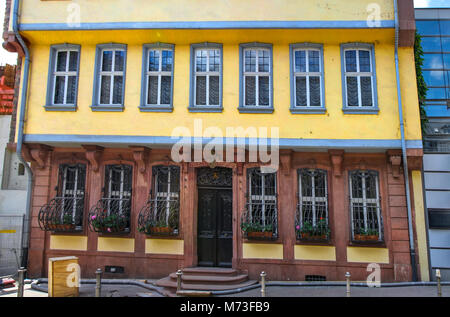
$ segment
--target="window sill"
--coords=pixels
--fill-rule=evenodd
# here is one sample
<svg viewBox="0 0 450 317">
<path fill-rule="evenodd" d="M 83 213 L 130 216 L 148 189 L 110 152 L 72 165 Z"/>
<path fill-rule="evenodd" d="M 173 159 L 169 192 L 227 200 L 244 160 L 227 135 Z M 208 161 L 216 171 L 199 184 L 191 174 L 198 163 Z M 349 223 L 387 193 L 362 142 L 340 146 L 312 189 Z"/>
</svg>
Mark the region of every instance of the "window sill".
<svg viewBox="0 0 450 317">
<path fill-rule="evenodd" d="M 173 112 L 173 107 L 171 106 L 139 106 L 140 112 Z"/>
<path fill-rule="evenodd" d="M 239 107 L 237 108 L 240 113 L 272 113 L 274 112 L 274 108 L 272 107 L 251 107 L 247 106 L 245 107 Z"/>
<path fill-rule="evenodd" d="M 326 109 L 323 107 L 292 107 L 291 106 L 290 111 L 292 114 L 324 114 L 326 113 Z"/>
<path fill-rule="evenodd" d="M 46 105 L 42 107 L 44 107 L 46 111 L 56 111 L 69 112 L 73 112 L 77 110 L 77 106 L 75 105 Z"/>
<path fill-rule="evenodd" d="M 375 115 L 379 113 L 379 109 L 374 107 L 344 107 L 342 110 L 344 114 L 375 114 Z"/>
<path fill-rule="evenodd" d="M 348 244 L 348 246 L 355 247 L 369 247 L 382 248 L 386 248 L 386 243 L 383 241 L 350 241 Z"/>
<path fill-rule="evenodd" d="M 188 108 L 189 112 L 198 113 L 219 113 L 223 112 L 223 107 L 211 106 L 189 106 Z"/>
<path fill-rule="evenodd" d="M 298 245 L 305 245 L 322 246 L 334 246 L 334 245 L 331 241 L 323 240 L 316 240 L 318 241 L 310 240 L 301 240 L 297 239 L 295 244 Z"/>
<path fill-rule="evenodd" d="M 97 112 L 103 112 L 101 111 L 110 112 L 123 112 L 124 110 L 124 106 L 122 105 L 93 105 L 91 106 L 90 106 L 92 111 Z"/>
</svg>

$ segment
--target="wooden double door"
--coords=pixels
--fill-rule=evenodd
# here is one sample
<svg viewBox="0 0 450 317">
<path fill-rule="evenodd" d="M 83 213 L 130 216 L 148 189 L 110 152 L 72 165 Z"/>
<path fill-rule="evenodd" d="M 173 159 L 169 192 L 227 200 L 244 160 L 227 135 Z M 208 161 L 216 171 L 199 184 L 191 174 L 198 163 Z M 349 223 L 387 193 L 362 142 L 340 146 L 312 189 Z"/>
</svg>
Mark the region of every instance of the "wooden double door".
<svg viewBox="0 0 450 317">
<path fill-rule="evenodd" d="M 228 184 L 228 182 L 219 184 L 222 186 L 214 186 L 214 182 L 211 184 L 198 184 L 198 232 L 197 239 L 198 261 L 198 266 L 219 267 L 232 267 L 232 255 L 233 251 L 232 246 L 233 233 L 232 226 L 232 189 L 230 180 L 230 186 L 223 186 Z M 231 178 L 231 169 L 229 177 Z"/>
</svg>

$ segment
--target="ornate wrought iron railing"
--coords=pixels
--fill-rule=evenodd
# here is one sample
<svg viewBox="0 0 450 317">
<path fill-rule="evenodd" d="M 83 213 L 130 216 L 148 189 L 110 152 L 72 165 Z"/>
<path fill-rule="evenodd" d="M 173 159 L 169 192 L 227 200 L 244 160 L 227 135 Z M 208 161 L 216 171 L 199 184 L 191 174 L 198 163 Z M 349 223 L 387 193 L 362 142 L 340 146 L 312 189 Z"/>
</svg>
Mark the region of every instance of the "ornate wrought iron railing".
<svg viewBox="0 0 450 317">
<path fill-rule="evenodd" d="M 304 199 L 303 202 L 298 204 L 295 224 L 295 228 L 297 240 L 306 241 L 329 241 L 331 232 L 328 221 L 326 206 L 326 201 L 316 201 Z"/>
<path fill-rule="evenodd" d="M 178 235 L 179 231 L 179 198 L 174 198 L 168 199 L 164 197 L 161 197 L 149 200 L 139 213 L 138 222 L 138 231 L 150 235 Z"/>
<path fill-rule="evenodd" d="M 255 202 L 247 203 L 241 219 L 241 230 L 243 231 L 245 238 L 249 239 L 266 240 L 275 240 L 278 236 L 278 230 L 277 207 L 276 201 L 271 202 L 265 201 L 265 203 Z"/>
<path fill-rule="evenodd" d="M 91 208 L 88 218 L 90 229 L 95 232 L 102 233 L 126 233 L 130 231 L 131 200 L 130 198 L 103 198 L 98 201 L 96 205 Z"/>
<path fill-rule="evenodd" d="M 38 221 L 41 229 L 47 231 L 61 231 L 65 232 L 72 231 L 78 231 L 82 230 L 84 205 L 84 196 L 80 196 L 78 197 L 55 197 L 46 205 L 42 206 L 38 214 Z"/>
</svg>

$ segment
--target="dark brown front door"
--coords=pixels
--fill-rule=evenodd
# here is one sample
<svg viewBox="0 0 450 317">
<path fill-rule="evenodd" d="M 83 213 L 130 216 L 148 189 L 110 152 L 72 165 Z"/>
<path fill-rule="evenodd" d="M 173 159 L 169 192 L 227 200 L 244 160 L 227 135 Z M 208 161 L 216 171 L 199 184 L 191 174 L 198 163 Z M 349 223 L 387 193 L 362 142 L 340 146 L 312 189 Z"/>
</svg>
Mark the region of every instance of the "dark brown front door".
<svg viewBox="0 0 450 317">
<path fill-rule="evenodd" d="M 226 186 L 228 182 L 218 184 L 213 182 L 206 184 L 204 179 L 203 182 L 198 184 L 198 242 L 197 246 L 198 252 L 198 266 L 221 267 L 231 267 L 232 263 L 232 187 Z M 231 170 L 229 172 L 222 169 L 209 169 L 208 173 L 212 173 L 212 177 L 218 177 L 217 173 L 226 172 L 226 177 L 232 177 Z"/>
</svg>

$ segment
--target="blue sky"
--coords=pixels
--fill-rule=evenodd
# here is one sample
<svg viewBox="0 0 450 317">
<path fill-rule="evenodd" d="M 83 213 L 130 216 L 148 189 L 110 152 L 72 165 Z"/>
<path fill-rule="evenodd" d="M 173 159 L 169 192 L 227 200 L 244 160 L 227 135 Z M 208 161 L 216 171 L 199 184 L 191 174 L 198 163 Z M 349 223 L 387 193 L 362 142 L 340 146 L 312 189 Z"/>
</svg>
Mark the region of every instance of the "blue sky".
<svg viewBox="0 0 450 317">
<path fill-rule="evenodd" d="M 419 8 L 426 7 L 446 7 L 450 8 L 450 0 L 414 0 L 415 7 Z M 0 45 L 0 65 L 9 64 L 16 64 L 17 54 L 13 53 L 6 52 Z M 0 0 L 0 25 L 3 25 L 4 17 L 5 0 Z"/>
</svg>

